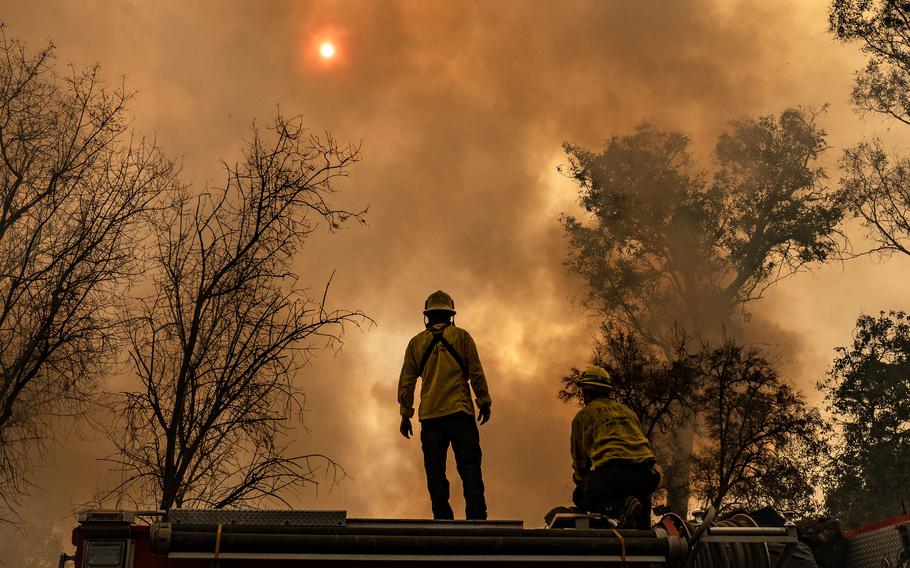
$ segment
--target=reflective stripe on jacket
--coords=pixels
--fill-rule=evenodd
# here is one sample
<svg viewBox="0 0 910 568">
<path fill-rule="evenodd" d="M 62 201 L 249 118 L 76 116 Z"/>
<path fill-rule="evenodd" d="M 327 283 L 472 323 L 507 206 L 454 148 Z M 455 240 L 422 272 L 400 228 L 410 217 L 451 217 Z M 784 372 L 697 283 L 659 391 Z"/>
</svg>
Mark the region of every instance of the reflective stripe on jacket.
<svg viewBox="0 0 910 568">
<path fill-rule="evenodd" d="M 580 480 L 587 472 L 615 459 L 638 463 L 655 460 L 655 455 L 649 441 L 643 433 L 638 419 L 632 410 L 623 403 L 604 397 L 599 397 L 588 403 L 573 419 L 571 434 L 571 449 L 574 477 L 576 481 Z"/>
<path fill-rule="evenodd" d="M 437 342 L 427 361 L 422 378 L 418 416 L 422 420 L 463 412 L 474 414 L 469 383 L 474 392 L 478 406 L 491 406 L 491 399 L 484 374 L 474 341 L 468 332 L 453 325 L 435 323 L 434 328 L 438 330 L 444 327 L 443 336 L 462 358 L 469 376 L 465 378 L 461 369 L 453 356 L 448 353 L 442 342 Z M 432 333 L 428 328 L 412 338 L 406 350 L 398 387 L 398 399 L 400 406 L 400 414 L 405 417 L 413 416 L 414 393 L 417 379 L 420 374 L 420 363 L 433 338 Z"/>
</svg>

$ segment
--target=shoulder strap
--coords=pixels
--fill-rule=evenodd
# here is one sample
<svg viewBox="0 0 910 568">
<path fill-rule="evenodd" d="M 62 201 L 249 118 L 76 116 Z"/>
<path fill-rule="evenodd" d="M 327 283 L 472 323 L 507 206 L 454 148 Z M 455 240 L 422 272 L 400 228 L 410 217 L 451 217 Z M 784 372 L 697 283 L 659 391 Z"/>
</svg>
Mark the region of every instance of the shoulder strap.
<svg viewBox="0 0 910 568">
<path fill-rule="evenodd" d="M 463 376 L 467 379 L 468 375 L 467 367 L 462 358 L 450 343 L 440 334 L 439 341 L 454 359 L 462 372 Z"/>
<path fill-rule="evenodd" d="M 430 329 L 433 337 L 422 357 L 420 365 L 420 376 L 423 377 L 428 360 L 436 345 L 441 343 L 443 347 L 453 358 L 458 365 L 465 379 L 469 378 L 466 365 L 461 357 L 454 348 L 444 337 L 445 327 L 439 329 Z"/>
</svg>

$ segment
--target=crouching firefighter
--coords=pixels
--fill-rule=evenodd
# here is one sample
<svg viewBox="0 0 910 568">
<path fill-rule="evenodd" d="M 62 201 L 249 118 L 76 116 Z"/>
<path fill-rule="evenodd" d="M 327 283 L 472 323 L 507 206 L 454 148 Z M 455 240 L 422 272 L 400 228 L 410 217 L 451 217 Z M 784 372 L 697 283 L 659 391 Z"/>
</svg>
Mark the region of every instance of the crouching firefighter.
<svg viewBox="0 0 910 568">
<path fill-rule="evenodd" d="M 426 329 L 412 338 L 406 350 L 398 387 L 398 398 L 401 416 L 400 433 L 407 439 L 413 434 L 411 422 L 416 381 L 418 377 L 422 378 L 419 409 L 420 435 L 428 487 L 434 519 L 454 519 L 449 502 L 449 483 L 446 477 L 446 463 L 449 445 L 453 448 L 458 473 L 462 479 L 467 519 L 486 519 L 487 513 L 481 469 L 481 451 L 478 428 L 474 420 L 474 405 L 471 399 L 472 388 L 479 411 L 477 421 L 484 425 L 491 417 L 491 397 L 474 341 L 468 332 L 454 325 L 454 302 L 448 294 L 440 290 L 430 295 L 425 302 L 424 311 Z"/>
<path fill-rule="evenodd" d="M 577 383 L 582 390 L 585 405 L 573 419 L 571 433 L 571 450 L 576 488 L 573 494 L 573 500 L 577 508 L 588 512 L 604 514 L 619 521 L 619 527 L 646 529 L 650 526 L 651 495 L 658 487 L 660 476 L 655 467 L 655 455 L 649 441 L 642 431 L 639 420 L 630 408 L 615 398 L 613 382 L 606 370 L 598 366 L 591 366 Z"/>
</svg>

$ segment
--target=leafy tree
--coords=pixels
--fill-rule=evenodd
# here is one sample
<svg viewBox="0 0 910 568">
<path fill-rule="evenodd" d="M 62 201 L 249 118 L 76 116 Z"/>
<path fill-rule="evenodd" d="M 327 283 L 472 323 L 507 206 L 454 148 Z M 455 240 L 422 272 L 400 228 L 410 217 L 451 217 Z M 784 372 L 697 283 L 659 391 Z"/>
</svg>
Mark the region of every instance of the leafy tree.
<svg viewBox="0 0 910 568">
<path fill-rule="evenodd" d="M 857 73 L 852 95 L 853 102 L 860 110 L 885 115 L 910 126 L 910 50 L 910 5 L 902 0 L 834 0 L 829 11 L 829 27 L 837 39 L 845 43 L 859 42 L 862 51 L 870 57 L 865 68 Z"/>
<path fill-rule="evenodd" d="M 753 509 L 772 504 L 784 510 L 809 512 L 815 509 L 814 488 L 827 445 L 818 411 L 807 406 L 801 394 L 782 382 L 770 363 L 756 351 L 747 349 L 729 340 L 716 348 L 705 343 L 699 353 L 691 354 L 685 348 L 685 341 L 679 341 L 673 359 L 667 362 L 629 335 L 622 332 L 606 333 L 598 345 L 593 363 L 608 369 L 615 382 L 619 399 L 636 411 L 650 439 L 655 439 L 659 462 L 664 466 L 671 508 L 677 511 L 672 490 L 681 491 L 672 472 L 683 473 L 689 482 L 689 467 L 682 467 L 667 434 L 673 433 L 688 416 L 686 409 L 698 409 L 702 424 L 696 443 L 698 450 L 692 458 L 692 489 L 696 497 L 722 511 L 741 508 Z M 574 368 L 564 379 L 560 399 L 581 402 L 581 394 L 576 383 L 582 372 Z"/>
<path fill-rule="evenodd" d="M 884 254 L 899 253 L 910 255 L 910 182 L 910 159 L 888 156 L 880 141 L 874 140 L 870 142 L 863 142 L 845 151 L 841 163 L 843 167 L 842 189 L 846 204 L 850 207 L 851 213 L 861 219 L 871 239 L 875 244 L 871 251 Z"/>
<path fill-rule="evenodd" d="M 643 343 L 634 334 L 610 328 L 605 326 L 595 347 L 592 364 L 600 366 L 609 372 L 614 384 L 618 399 L 631 408 L 638 417 L 646 436 L 650 439 L 658 432 L 666 433 L 679 426 L 681 409 L 690 405 L 696 394 L 698 367 L 697 360 L 685 350 L 685 338 L 679 337 L 675 342 L 674 356 L 669 362 L 656 355 L 653 348 Z M 583 403 L 582 393 L 577 383 L 584 371 L 573 367 L 569 374 L 561 379 L 563 387 L 558 393 L 560 400 L 573 401 L 581 407 Z"/>
<path fill-rule="evenodd" d="M 123 294 L 121 286 L 134 275 L 142 232 L 140 223 L 158 195 L 172 185 L 177 169 L 155 147 L 132 134 L 127 108 L 131 95 L 121 88 L 109 88 L 99 79 L 98 68 L 57 74 L 53 59 L 53 45 L 31 54 L 20 41 L 8 38 L 0 25 L 0 509 L 13 510 L 27 487 L 27 468 L 50 435 L 49 416 L 79 413 L 83 403 L 97 388 L 97 379 L 116 346 L 116 299 Z"/>
<path fill-rule="evenodd" d="M 781 510 L 792 510 L 807 513 L 815 511 L 814 488 L 821 471 L 821 463 L 827 444 L 819 411 L 808 406 L 801 394 L 782 382 L 770 363 L 758 351 L 747 349 L 728 340 L 717 348 L 705 346 L 701 360 L 704 387 L 700 394 L 704 432 L 694 459 L 694 494 L 720 511 L 743 508 L 753 510 L 769 504 Z"/>
<path fill-rule="evenodd" d="M 338 177 L 345 176 L 360 156 L 359 149 L 306 133 L 299 119 L 287 120 L 279 116 L 265 137 L 255 126 L 240 163 L 225 167 L 224 187 L 196 197 L 183 193 L 161 214 L 152 255 L 153 294 L 143 299 L 130 335 L 130 357 L 142 388 L 124 394 L 117 410 L 121 419 L 110 435 L 119 452 L 110 458 L 119 465 L 124 479 L 112 492 L 158 508 L 201 506 L 210 507 L 246 506 L 283 501 L 288 490 L 317 481 L 320 470 L 344 474 L 332 461 L 319 455 L 288 455 L 286 438 L 295 412 L 301 409 L 303 395 L 296 372 L 321 348 L 338 343 L 346 326 L 366 321 L 362 312 L 328 308 L 325 290 L 316 296 L 299 287 L 291 264 L 304 241 L 323 225 L 333 232 L 349 220 L 362 221 L 362 213 L 333 207 L 328 201 Z"/>
<path fill-rule="evenodd" d="M 633 331 L 650 344 L 668 347 L 663 334 L 674 322 L 689 323 L 684 314 L 698 313 L 706 287 L 706 264 L 710 257 L 710 221 L 703 217 L 704 182 L 694 168 L 688 148 L 689 139 L 680 133 L 664 132 L 651 125 L 642 124 L 633 135 L 612 137 L 603 152 L 599 154 L 568 144 L 564 147 L 569 159 L 569 173 L 580 185 L 580 204 L 592 216 L 590 226 L 572 216 L 565 217 L 565 227 L 570 240 L 570 268 L 584 277 L 588 283 L 587 304 L 607 317 L 608 322 Z"/>
<path fill-rule="evenodd" d="M 882 312 L 876 317 L 865 315 L 859 316 L 851 347 L 837 349 L 838 355 L 826 380 L 820 386 L 825 389 L 829 409 L 842 436 L 842 442 L 836 447 L 825 487 L 825 506 L 847 526 L 857 526 L 902 513 L 900 502 L 910 500 L 907 489 L 910 478 L 910 321 L 904 312 Z"/>
<path fill-rule="evenodd" d="M 566 215 L 564 221 L 569 240 L 569 267 L 587 280 L 587 304 L 616 326 L 635 331 L 646 342 L 662 347 L 668 357 L 673 348 L 668 340 L 678 325 L 688 333 L 717 334 L 741 305 L 758 298 L 773 283 L 804 268 L 823 262 L 840 250 L 841 240 L 836 226 L 843 215 L 833 193 L 824 184 L 825 174 L 815 162 L 825 149 L 825 132 L 816 125 L 816 113 L 800 109 L 787 109 L 777 118 L 770 116 L 733 121 L 717 141 L 713 181 L 693 163 L 687 136 L 643 124 L 631 135 L 612 137 L 600 154 L 570 144 L 564 145 L 569 161 L 568 173 L 579 183 L 580 204 L 589 215 L 587 220 Z"/>
<path fill-rule="evenodd" d="M 821 386 L 827 390 L 828 402 L 843 435 L 825 486 L 825 502 L 828 509 L 846 524 L 854 526 L 899 513 L 896 504 L 903 498 L 909 464 L 904 432 L 907 428 L 910 406 L 904 404 L 910 375 L 906 362 L 909 344 L 906 317 L 902 311 L 859 317 L 851 348 L 841 348 L 827 379 Z M 851 99 L 859 112 L 876 114 L 910 125 L 910 3 L 893 0 L 834 0 L 829 11 L 829 25 L 836 38 L 845 43 L 857 43 L 868 58 L 865 68 L 857 72 Z M 889 154 L 880 140 L 873 139 L 846 150 L 843 157 L 842 195 L 851 213 L 862 221 L 874 244 L 870 252 L 910 254 L 910 193 L 907 188 L 910 180 L 910 159 Z"/>
<path fill-rule="evenodd" d="M 857 43 L 869 58 L 865 68 L 857 72 L 852 95 L 853 103 L 860 112 L 878 114 L 910 125 L 910 3 L 896 0 L 834 0 L 829 13 L 829 25 L 836 38 L 846 43 Z M 841 164 L 844 171 L 842 186 L 843 197 L 852 214 L 861 219 L 875 244 L 873 251 L 889 254 L 895 252 L 910 255 L 910 219 L 906 216 L 910 206 L 910 192 L 907 185 L 910 160 L 896 155 L 889 157 L 880 140 L 875 139 L 860 144 L 845 151 Z"/>
<path fill-rule="evenodd" d="M 666 361 L 674 356 L 673 338 L 680 328 L 687 335 L 717 336 L 737 323 L 734 316 L 778 280 L 839 255 L 844 241 L 837 227 L 843 213 L 836 194 L 825 185 L 825 171 L 815 163 L 825 149 L 826 132 L 816 124 L 817 113 L 803 109 L 787 109 L 779 115 L 733 121 L 716 143 L 712 179 L 693 162 L 687 136 L 643 124 L 631 135 L 611 137 L 600 154 L 570 144 L 564 145 L 569 161 L 568 173 L 578 182 L 580 203 L 588 215 L 583 219 L 567 216 L 563 219 L 569 240 L 569 267 L 587 281 L 586 305 L 602 315 L 609 325 L 634 332 L 647 344 L 659 347 Z M 691 426 L 677 429 L 675 469 L 668 473 L 673 487 L 683 488 L 670 496 L 671 507 L 683 515 L 687 508 L 688 457 L 694 436 Z"/>
</svg>

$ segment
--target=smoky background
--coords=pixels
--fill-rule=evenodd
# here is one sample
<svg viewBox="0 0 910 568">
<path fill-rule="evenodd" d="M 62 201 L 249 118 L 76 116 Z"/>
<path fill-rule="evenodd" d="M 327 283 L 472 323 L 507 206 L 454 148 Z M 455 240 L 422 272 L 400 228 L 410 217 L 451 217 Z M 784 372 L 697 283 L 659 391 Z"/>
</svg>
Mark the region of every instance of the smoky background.
<svg viewBox="0 0 910 568">
<path fill-rule="evenodd" d="M 307 392 L 307 409 L 293 447 L 332 456 L 351 476 L 333 488 L 331 478 L 297 496 L 300 508 L 343 508 L 350 516 L 425 517 L 430 515 L 418 439 L 404 440 L 398 433 L 397 379 L 406 342 L 422 328 L 422 301 L 440 287 L 455 297 L 458 323 L 476 339 L 494 401 L 492 421 L 480 429 L 490 518 L 513 518 L 538 527 L 547 509 L 568 502 L 570 494 L 569 424 L 575 409 L 556 400 L 559 379 L 571 366 L 585 366 L 598 322 L 580 307 L 581 285 L 562 265 L 567 251 L 559 214 L 576 211 L 574 183 L 557 173 L 563 141 L 598 150 L 610 135 L 628 133 L 643 120 L 691 134 L 695 155 L 708 167 L 716 138 L 732 118 L 773 114 L 793 105 L 831 106 L 818 120 L 829 134 L 824 163 L 834 184 L 841 150 L 874 134 L 899 151 L 909 146 L 906 135 L 871 117 L 861 119 L 848 103 L 853 71 L 863 64 L 857 50 L 837 44 L 827 33 L 826 3 L 710 1 L 662 2 L 267 2 L 84 2 L 4 0 L 0 11 L 8 33 L 37 49 L 52 39 L 59 63 L 83 67 L 99 62 L 109 83 L 125 82 L 139 92 L 132 106 L 136 130 L 155 137 L 170 155 L 182 158 L 185 179 L 199 189 L 221 183 L 219 160 L 236 160 L 252 119 L 264 124 L 276 113 L 301 114 L 312 131 L 330 130 L 340 141 L 362 142 L 363 160 L 339 188 L 338 205 L 369 206 L 366 225 L 312 238 L 297 261 L 302 281 L 317 290 L 334 274 L 329 304 L 366 311 L 377 323 L 368 333 L 350 329 L 341 352 L 326 351 L 298 377 Z M 747 337 L 779 358 L 785 376 L 819 404 L 815 385 L 831 362 L 834 347 L 846 344 L 858 313 L 905 307 L 908 261 L 896 257 L 885 264 L 866 257 L 797 276 L 775 286 L 752 310 Z M 55 534 L 64 544 L 73 525 L 72 510 L 92 497 L 108 467 L 97 459 L 111 451 L 101 436 L 61 423 L 63 435 L 39 469 L 24 528 L 28 535 Z M 322 38 L 336 41 L 338 56 L 327 65 L 314 56 Z M 455 515 L 464 513 L 458 478 L 449 460 Z M 127 372 L 110 377 L 110 390 L 131 388 Z"/>
</svg>

